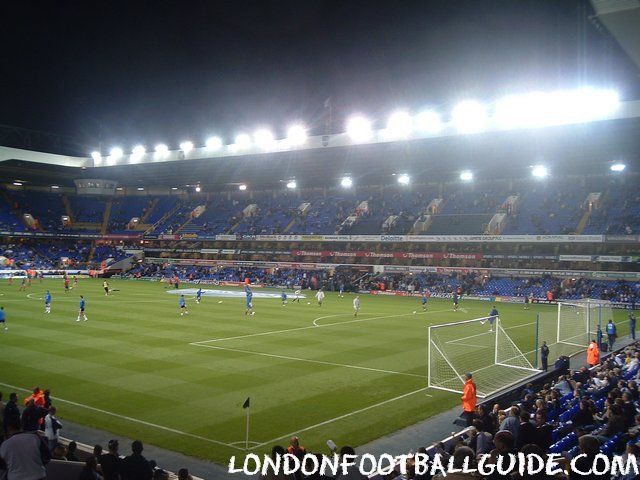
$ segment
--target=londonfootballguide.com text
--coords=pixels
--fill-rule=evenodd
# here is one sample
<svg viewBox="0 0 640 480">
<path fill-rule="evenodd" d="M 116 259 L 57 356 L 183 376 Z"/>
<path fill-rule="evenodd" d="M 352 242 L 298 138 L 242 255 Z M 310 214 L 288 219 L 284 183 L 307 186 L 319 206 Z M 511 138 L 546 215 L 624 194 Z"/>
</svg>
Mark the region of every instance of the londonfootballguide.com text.
<svg viewBox="0 0 640 480">
<path fill-rule="evenodd" d="M 288 453 L 274 459 L 266 455 L 249 454 L 244 457 L 244 463 L 236 465 L 236 456 L 229 458 L 228 473 L 242 473 L 246 475 L 265 475 L 270 472 L 288 475 L 300 472 L 305 476 L 318 474 L 336 477 L 337 474 L 345 475 L 355 468 L 364 476 L 387 475 L 398 469 L 402 475 L 407 473 L 408 460 L 412 461 L 417 475 L 428 474 L 432 476 L 439 474 L 444 476 L 455 473 L 476 473 L 484 477 L 494 474 L 505 475 L 516 473 L 520 475 L 535 475 L 544 471 L 546 475 L 553 476 L 564 471 L 560 463 L 564 458 L 562 454 L 550 454 L 544 457 L 536 454 L 527 454 L 521 453 L 496 456 L 485 454 L 479 457 L 476 468 L 471 466 L 467 457 L 461 469 L 453 466 L 453 456 L 445 460 L 439 453 L 432 456 L 423 453 L 393 456 L 389 454 L 383 454 L 377 457 L 371 454 L 321 456 L 306 454 L 302 459 Z M 603 454 L 597 454 L 588 469 L 577 465 L 587 455 L 581 454 L 567 461 L 566 466 L 581 476 L 610 474 L 615 475 L 628 475 L 631 471 L 636 476 L 640 474 L 635 455 L 609 457 Z"/>
</svg>

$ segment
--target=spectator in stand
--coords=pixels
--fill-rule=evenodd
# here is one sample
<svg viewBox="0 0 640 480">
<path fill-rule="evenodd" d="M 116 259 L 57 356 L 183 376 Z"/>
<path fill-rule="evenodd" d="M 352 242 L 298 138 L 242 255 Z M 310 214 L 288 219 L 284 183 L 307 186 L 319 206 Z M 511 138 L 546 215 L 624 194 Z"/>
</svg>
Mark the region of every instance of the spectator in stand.
<svg viewBox="0 0 640 480">
<path fill-rule="evenodd" d="M 260 477 L 263 480 L 293 480 L 295 476 L 291 475 L 285 475 L 280 468 L 280 470 L 277 475 L 273 470 L 269 470 L 266 475 Z M 275 464 L 278 458 L 281 458 L 287 453 L 283 446 L 277 445 L 272 448 L 271 457 Z"/>
<path fill-rule="evenodd" d="M 80 462 L 78 461 L 80 461 L 78 457 L 77 456 L 77 443 L 74 441 L 72 441 L 68 444 L 67 449 L 66 457 L 68 461 Z"/>
<path fill-rule="evenodd" d="M 104 480 L 98 469 L 98 465 L 97 460 L 95 456 L 91 455 L 86 459 L 84 468 L 82 470 L 77 480 Z"/>
<path fill-rule="evenodd" d="M 121 480 L 152 480 L 153 475 L 153 471 L 147 459 L 142 455 L 143 449 L 143 445 L 141 441 L 137 440 L 131 444 L 132 454 L 126 457 L 122 460 L 120 472 L 121 472 Z"/>
<path fill-rule="evenodd" d="M 186 468 L 181 468 L 178 472 L 178 480 L 193 480 L 193 478 L 189 473 L 188 469 Z"/>
<path fill-rule="evenodd" d="M 486 431 L 486 424 L 479 419 L 475 419 L 473 422 L 472 437 L 470 441 L 469 446 L 474 449 L 477 455 L 480 455 L 488 453 L 494 448 L 493 443 L 493 436 L 490 432 Z"/>
<path fill-rule="evenodd" d="M 585 455 L 575 460 L 575 470 L 569 469 L 569 480 L 584 480 L 585 478 L 594 479 L 600 478 L 609 480 L 610 474 L 608 473 L 600 475 L 592 474 L 587 477 L 578 472 L 585 472 L 591 470 L 596 456 L 600 451 L 600 446 L 597 438 L 591 435 L 584 435 L 579 438 L 579 446 L 580 454 Z"/>
<path fill-rule="evenodd" d="M 517 437 L 516 447 L 519 451 L 523 446 L 537 442 L 537 432 L 536 428 L 531 422 L 529 413 L 523 410 L 520 414 L 520 422 Z"/>
<path fill-rule="evenodd" d="M 95 459 L 98 460 L 100 456 L 101 456 L 103 452 L 103 447 L 99 444 L 95 444 L 93 450 L 93 456 L 97 458 Z"/>
<path fill-rule="evenodd" d="M 512 406 L 507 417 L 501 422 L 499 429 L 501 431 L 507 431 L 511 433 L 512 438 L 514 446 L 517 445 L 518 438 L 520 427 L 520 408 L 516 406 Z"/>
<path fill-rule="evenodd" d="M 61 443 L 57 443 L 52 452 L 52 459 L 57 460 L 63 461 L 67 461 L 66 454 L 66 447 Z"/>
<path fill-rule="evenodd" d="M 41 420 L 46 416 L 47 412 L 44 408 L 36 406 L 33 399 L 29 399 L 27 405 L 23 411 L 21 417 L 23 429 L 26 431 L 37 431 L 39 428 L 39 424 Z"/>
<path fill-rule="evenodd" d="M 12 415 L 6 425 L 8 438 L 0 445 L 0 470 L 6 470 L 6 479 L 42 480 L 46 478 L 46 471 L 45 467 L 51 458 L 49 450 L 41 437 L 36 432 L 23 432 L 21 429 L 20 418 Z"/>
<path fill-rule="evenodd" d="M 591 410 L 591 403 L 587 400 L 581 400 L 579 410 L 573 418 L 572 423 L 577 427 L 586 427 L 593 426 L 595 422 L 594 421 L 593 414 Z"/>
<path fill-rule="evenodd" d="M 104 476 L 104 480 L 119 480 L 120 476 L 121 460 L 118 452 L 119 444 L 118 440 L 113 439 L 108 442 L 108 452 L 99 456 L 98 459 Z"/>
<path fill-rule="evenodd" d="M 476 409 L 476 415 L 474 421 L 474 426 L 476 420 L 481 422 L 483 426 L 481 430 L 493 434 L 495 431 L 495 424 L 494 420 L 488 412 L 487 414 L 486 406 L 483 404 L 479 404 Z"/>
<path fill-rule="evenodd" d="M 477 403 L 476 386 L 472 378 L 472 373 L 469 372 L 465 374 L 465 381 L 461 398 L 463 410 L 463 415 L 466 421 L 467 426 L 471 426 L 473 421 L 476 405 Z"/>
<path fill-rule="evenodd" d="M 290 440 L 290 444 L 286 452 L 295 456 L 299 459 L 302 460 L 302 459 L 306 453 L 305 447 L 300 445 L 299 439 L 297 436 L 293 436 Z"/>
<path fill-rule="evenodd" d="M 62 429 L 62 425 L 55 416 L 57 411 L 55 406 L 51 406 L 48 413 L 45 418 L 44 423 L 44 432 L 50 451 L 53 451 L 58 442 L 59 436 L 59 430 Z"/>
</svg>

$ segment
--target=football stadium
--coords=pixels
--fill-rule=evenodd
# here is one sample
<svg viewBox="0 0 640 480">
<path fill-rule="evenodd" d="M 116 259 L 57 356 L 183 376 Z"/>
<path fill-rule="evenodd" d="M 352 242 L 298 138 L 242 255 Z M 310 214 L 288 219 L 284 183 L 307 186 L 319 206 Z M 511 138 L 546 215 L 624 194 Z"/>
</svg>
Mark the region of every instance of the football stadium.
<svg viewBox="0 0 640 480">
<path fill-rule="evenodd" d="M 259 109 L 274 111 L 274 120 L 187 123 L 200 129 L 176 134 L 168 115 L 119 118 L 117 111 L 102 116 L 101 134 L 88 134 L 91 124 L 62 135 L 40 131 L 42 117 L 25 126 L 0 128 L 0 479 L 79 479 L 358 478 L 407 480 L 432 477 L 418 469 L 420 454 L 441 454 L 458 467 L 519 452 L 557 459 L 558 477 L 574 479 L 580 461 L 624 462 L 640 468 L 640 420 L 640 340 L 636 343 L 636 310 L 640 295 L 640 43 L 640 5 L 634 1 L 593 0 L 589 2 L 495 2 L 497 21 L 513 22 L 522 8 L 532 26 L 548 22 L 577 29 L 577 76 L 500 84 L 481 95 L 466 95 L 452 83 L 424 101 L 394 100 L 395 108 L 365 113 L 379 74 L 386 88 L 397 80 L 367 64 L 365 72 L 373 77 L 358 101 L 323 92 L 313 115 L 304 106 L 282 118 L 275 99 Z M 232 7 L 200 6 L 235 26 L 260 25 L 274 42 L 306 37 L 304 21 L 294 35 L 288 24 L 301 17 L 355 42 L 375 25 L 374 17 L 342 5 L 340 13 L 362 19 L 362 24 L 330 27 L 326 10 L 260 3 L 265 18 L 252 20 Z M 295 457 L 303 466 L 352 455 L 392 456 L 387 471 L 278 474 L 262 470 L 255 459 Z M 491 23 L 469 15 L 480 6 L 408 6 L 405 21 L 430 7 L 441 21 L 474 25 L 479 39 Z M 31 118 L 7 97 L 0 117 Z M 470 33 L 462 28 L 437 30 L 442 43 Z M 529 42 L 528 31 L 503 33 L 499 41 Z M 113 41 L 137 56 L 137 36 Z M 633 472 L 622 476 L 606 471 L 597 478 L 635 479 Z M 182 46 L 165 54 L 180 66 Z M 23 91 L 40 99 L 35 83 L 27 82 Z M 455 477 L 499 478 L 474 472 Z M 473 45 L 478 56 L 492 43 Z M 561 60 L 547 49 L 549 66 Z M 135 124 L 146 119 L 157 133 Z M 462 56 L 439 61 L 459 65 Z M 101 96 L 102 77 L 92 88 Z"/>
</svg>

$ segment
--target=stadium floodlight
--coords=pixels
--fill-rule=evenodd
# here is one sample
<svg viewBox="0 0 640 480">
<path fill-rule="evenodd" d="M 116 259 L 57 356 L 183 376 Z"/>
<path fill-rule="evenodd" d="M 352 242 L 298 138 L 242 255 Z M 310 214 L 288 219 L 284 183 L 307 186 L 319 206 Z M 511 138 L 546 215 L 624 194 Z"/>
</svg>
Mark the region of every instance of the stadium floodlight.
<svg viewBox="0 0 640 480">
<path fill-rule="evenodd" d="M 207 148 L 211 150 L 218 150 L 222 148 L 222 141 L 219 137 L 215 136 L 207 139 L 205 143 L 206 147 Z"/>
<path fill-rule="evenodd" d="M 272 132 L 266 129 L 258 129 L 254 134 L 254 141 L 257 147 L 263 150 L 269 150 L 273 148 L 275 141 L 274 136 Z"/>
<path fill-rule="evenodd" d="M 341 179 L 341 186 L 345 188 L 349 188 L 352 187 L 353 183 L 352 177 L 346 176 Z"/>
<path fill-rule="evenodd" d="M 408 185 L 410 182 L 410 178 L 408 174 L 400 174 L 397 179 L 398 183 L 402 185 Z"/>
<path fill-rule="evenodd" d="M 292 179 L 286 185 L 287 188 L 290 189 L 296 189 L 297 185 L 297 183 L 296 181 Z"/>
<path fill-rule="evenodd" d="M 171 190 L 174 191 L 178 190 L 178 187 L 171 187 Z"/>
<path fill-rule="evenodd" d="M 307 140 L 307 132 L 306 128 L 302 125 L 297 124 L 289 127 L 287 131 L 287 140 L 290 146 L 300 146 L 304 144 Z"/>
<path fill-rule="evenodd" d="M 537 178 L 544 178 L 548 176 L 548 168 L 543 165 L 537 165 L 532 168 L 532 175 Z"/>
<path fill-rule="evenodd" d="M 385 136 L 390 139 L 405 139 L 409 137 L 412 132 L 413 125 L 413 121 L 409 113 L 405 111 L 397 111 L 390 116 L 388 120 L 385 132 Z"/>
<path fill-rule="evenodd" d="M 93 151 L 91 154 L 92 159 L 94 160 L 94 164 L 100 164 L 102 161 L 102 157 L 100 152 L 98 151 Z"/>
<path fill-rule="evenodd" d="M 195 187 L 195 192 L 199 193 L 201 192 L 201 188 L 199 185 Z"/>
<path fill-rule="evenodd" d="M 15 186 L 22 186 L 23 184 L 23 183 L 18 181 L 14 181 L 12 184 Z"/>
<path fill-rule="evenodd" d="M 54 189 L 59 189 L 59 186 L 57 185 L 51 185 L 51 188 Z"/>
<path fill-rule="evenodd" d="M 476 133 L 483 130 L 487 122 L 486 107 L 477 101 L 471 100 L 461 102 L 455 106 L 452 112 L 452 120 L 457 129 L 462 133 Z"/>
<path fill-rule="evenodd" d="M 426 133 L 435 134 L 439 133 L 442 129 L 442 122 L 439 114 L 432 110 L 427 110 L 420 113 L 416 116 L 415 121 L 416 127 L 421 131 Z"/>
<path fill-rule="evenodd" d="M 191 150 L 193 150 L 194 146 L 192 142 L 190 141 L 185 141 L 180 143 L 180 148 L 186 156 Z"/>
<path fill-rule="evenodd" d="M 347 134 L 356 142 L 363 142 L 367 141 L 371 138 L 373 134 L 371 122 L 364 117 L 360 116 L 355 116 L 350 119 L 347 123 L 346 128 Z"/>
<path fill-rule="evenodd" d="M 110 150 L 109 159 L 112 163 L 122 158 L 123 154 L 123 150 L 119 147 L 115 147 Z"/>
<path fill-rule="evenodd" d="M 163 158 L 167 156 L 169 152 L 169 150 L 166 144 L 159 144 L 155 146 L 155 155 L 154 153 L 155 158 Z"/>
<path fill-rule="evenodd" d="M 459 177 L 461 181 L 468 182 L 473 180 L 473 172 L 468 170 L 466 170 L 461 172 Z"/>
<path fill-rule="evenodd" d="M 616 163 L 610 166 L 610 170 L 614 172 L 621 172 L 625 170 L 626 166 L 625 164 L 621 163 Z"/>
<path fill-rule="evenodd" d="M 248 149 L 251 145 L 251 139 L 249 135 L 245 134 L 240 134 L 235 137 L 235 147 L 242 150 L 244 149 Z"/>
<path fill-rule="evenodd" d="M 146 153 L 146 151 L 145 147 L 141 145 L 136 145 L 132 150 L 132 152 L 129 159 L 131 163 L 134 163 L 141 159 Z"/>
<path fill-rule="evenodd" d="M 238 187 L 238 188 L 240 191 L 244 191 L 247 190 L 247 185 L 245 184 L 240 184 Z"/>
<path fill-rule="evenodd" d="M 140 191 L 144 191 L 144 187 L 137 187 L 137 190 Z"/>
</svg>

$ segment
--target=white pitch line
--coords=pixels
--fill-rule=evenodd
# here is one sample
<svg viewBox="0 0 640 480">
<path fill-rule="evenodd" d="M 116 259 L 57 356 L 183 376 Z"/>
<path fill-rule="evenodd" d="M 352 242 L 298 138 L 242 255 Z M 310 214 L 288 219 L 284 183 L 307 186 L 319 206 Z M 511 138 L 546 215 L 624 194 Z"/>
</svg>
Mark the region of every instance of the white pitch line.
<svg viewBox="0 0 640 480">
<path fill-rule="evenodd" d="M 401 375 L 422 378 L 424 378 L 424 375 L 414 374 L 370 367 L 347 364 L 295 357 L 254 351 L 227 347 L 220 347 L 209 345 L 199 344 L 194 346 L 225 351 L 229 351 L 273 358 L 318 364 L 356 369 L 383 373 Z"/>
<path fill-rule="evenodd" d="M 220 342 L 228 340 L 233 340 L 263 336 L 281 333 L 326 327 L 343 325 L 368 321 L 415 315 L 412 313 L 402 313 L 404 314 L 399 314 L 367 318 L 360 318 L 342 322 L 337 322 L 326 324 L 318 324 L 280 330 L 263 332 L 238 336 L 218 338 L 188 343 L 191 345 L 198 345 L 210 343 Z M 414 314 L 417 315 L 422 315 L 430 313 L 439 313 L 451 311 L 451 308 L 446 310 L 421 312 Z"/>
<path fill-rule="evenodd" d="M 284 438 L 290 437 L 297 434 L 320 427 L 339 420 L 344 419 L 371 409 L 396 401 L 426 390 L 429 387 L 425 387 L 384 401 L 354 411 L 304 428 L 295 431 L 269 440 L 259 444 L 253 448 L 258 448 L 281 439 Z M 425 395 L 432 397 L 429 393 Z"/>
<path fill-rule="evenodd" d="M 60 402 L 64 403 L 89 410 L 143 425 L 172 433 L 197 439 L 203 441 L 239 450 L 245 450 L 229 443 L 222 442 L 175 429 L 155 424 L 145 421 L 111 412 L 72 401 L 63 399 L 58 397 L 51 397 Z M 27 392 L 32 391 L 27 389 L 0 382 L 0 385 L 16 390 Z"/>
</svg>

